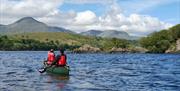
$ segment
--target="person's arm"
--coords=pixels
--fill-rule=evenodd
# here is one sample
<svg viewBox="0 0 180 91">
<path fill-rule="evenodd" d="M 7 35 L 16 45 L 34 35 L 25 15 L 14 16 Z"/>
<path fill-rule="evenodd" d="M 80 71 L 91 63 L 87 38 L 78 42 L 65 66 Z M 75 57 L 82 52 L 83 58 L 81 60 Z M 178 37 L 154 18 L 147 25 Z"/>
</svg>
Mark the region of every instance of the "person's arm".
<svg viewBox="0 0 180 91">
<path fill-rule="evenodd" d="M 67 62 L 67 56 L 65 54 L 65 59 Z"/>
<path fill-rule="evenodd" d="M 51 64 L 54 65 L 55 65 L 59 59 L 60 55 L 57 55 L 53 63 Z"/>
<path fill-rule="evenodd" d="M 47 56 L 47 60 L 45 61 L 48 61 L 49 56 L 49 52 L 48 50 Z"/>
<path fill-rule="evenodd" d="M 66 66 L 67 64 L 67 56 L 65 54 Z"/>
<path fill-rule="evenodd" d="M 57 55 L 55 59 L 57 62 L 59 60 L 60 56 L 61 55 Z"/>
<path fill-rule="evenodd" d="M 55 59 L 56 57 L 56 56 L 54 52 L 53 51 L 54 57 Z"/>
</svg>

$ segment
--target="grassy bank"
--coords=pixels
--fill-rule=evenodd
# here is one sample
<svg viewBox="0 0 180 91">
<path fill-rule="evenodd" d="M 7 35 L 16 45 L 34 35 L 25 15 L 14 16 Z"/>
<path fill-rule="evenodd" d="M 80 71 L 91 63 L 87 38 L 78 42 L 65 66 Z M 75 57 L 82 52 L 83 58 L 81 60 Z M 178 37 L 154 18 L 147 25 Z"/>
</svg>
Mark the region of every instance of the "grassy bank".
<svg viewBox="0 0 180 91">
<path fill-rule="evenodd" d="M 104 51 L 112 48 L 113 47 L 122 48 L 126 48 L 132 44 L 136 43 L 136 41 L 131 41 L 119 39 L 113 38 L 104 38 L 96 37 L 84 36 L 76 34 L 67 33 L 59 32 L 32 32 L 34 33 L 29 33 L 13 34 L 5 36 L 5 35 L 0 37 L 0 50 L 48 50 L 51 48 L 57 49 L 62 47 L 68 50 L 72 50 L 76 48 L 78 48 L 86 44 L 90 45 L 91 46 L 99 48 Z"/>
</svg>

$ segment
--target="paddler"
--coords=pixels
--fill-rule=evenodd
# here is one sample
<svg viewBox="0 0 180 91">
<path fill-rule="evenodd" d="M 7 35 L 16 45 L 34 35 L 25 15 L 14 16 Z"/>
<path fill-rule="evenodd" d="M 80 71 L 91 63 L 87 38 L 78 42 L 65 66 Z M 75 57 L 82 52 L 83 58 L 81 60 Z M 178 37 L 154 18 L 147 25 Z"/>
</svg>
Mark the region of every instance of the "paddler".
<svg viewBox="0 0 180 91">
<path fill-rule="evenodd" d="M 60 55 L 57 55 L 56 58 L 56 66 L 62 66 L 60 67 L 66 66 L 67 62 L 66 63 L 67 58 L 65 52 L 64 54 L 64 49 L 60 49 Z"/>
<path fill-rule="evenodd" d="M 44 62 L 45 66 L 41 69 L 39 71 L 40 73 L 44 73 L 47 69 L 48 68 L 54 66 L 64 67 L 65 65 L 66 69 L 67 67 L 69 71 L 69 66 L 67 66 L 67 61 L 66 63 L 67 58 L 65 52 L 64 54 L 64 49 L 60 49 L 60 55 L 57 55 L 55 59 L 55 57 L 54 50 L 52 49 L 48 52 L 48 56 L 47 61 Z"/>
<path fill-rule="evenodd" d="M 48 55 L 47 59 L 46 63 L 47 61 L 47 65 L 51 65 L 55 60 L 55 54 L 53 49 L 52 48 L 49 52 L 48 50 Z"/>
</svg>

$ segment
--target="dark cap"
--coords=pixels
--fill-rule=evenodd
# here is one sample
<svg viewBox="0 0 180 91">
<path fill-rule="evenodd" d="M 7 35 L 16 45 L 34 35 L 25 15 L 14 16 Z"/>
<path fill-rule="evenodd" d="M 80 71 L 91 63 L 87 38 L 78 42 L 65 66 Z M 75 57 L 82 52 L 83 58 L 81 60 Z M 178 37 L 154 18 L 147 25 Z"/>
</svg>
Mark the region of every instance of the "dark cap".
<svg viewBox="0 0 180 91">
<path fill-rule="evenodd" d="M 59 49 L 61 53 L 64 53 L 64 49 L 62 48 Z"/>
</svg>

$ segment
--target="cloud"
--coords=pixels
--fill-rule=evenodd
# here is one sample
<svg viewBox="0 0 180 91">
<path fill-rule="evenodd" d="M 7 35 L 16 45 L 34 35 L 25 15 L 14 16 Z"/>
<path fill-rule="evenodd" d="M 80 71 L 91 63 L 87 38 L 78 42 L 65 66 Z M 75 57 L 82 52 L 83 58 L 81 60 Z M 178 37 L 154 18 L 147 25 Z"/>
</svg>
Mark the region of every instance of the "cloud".
<svg viewBox="0 0 180 91">
<path fill-rule="evenodd" d="M 20 15 L 18 16 L 25 15 L 29 15 L 29 16 L 37 14 L 35 15 L 40 16 L 41 16 L 54 9 L 53 3 L 45 2 L 41 0 L 39 0 L 35 2 L 32 0 L 24 0 L 20 2 L 14 1 L 10 1 L 2 0 L 1 3 L 1 12 L 3 12 L 3 14 L 11 14 L 16 16 Z M 42 10 L 41 11 L 41 12 L 38 11 Z M 10 11 L 12 12 L 9 12 Z"/>
<path fill-rule="evenodd" d="M 1 0 L 0 5 L 0 24 L 8 24 L 23 17 L 29 16 L 33 17 L 38 20 L 52 26 L 57 26 L 62 27 L 78 32 L 86 31 L 91 29 L 108 30 L 114 30 L 125 31 L 132 35 L 143 36 L 155 31 L 168 28 L 173 25 L 161 21 L 157 18 L 146 15 L 141 15 L 136 13 L 127 15 L 123 14 L 125 13 L 116 1 L 118 0 L 64 0 L 33 0 Z M 103 15 L 99 16 L 96 15 L 93 11 L 87 10 L 79 12 L 72 11 L 74 10 L 72 9 L 71 11 L 63 12 L 59 9 L 60 6 L 64 4 L 65 3 L 70 3 L 81 4 L 88 3 L 92 4 L 95 3 L 107 5 L 108 9 L 107 10 Z"/>
<path fill-rule="evenodd" d="M 77 13 L 77 16 L 75 18 L 75 22 L 73 22 L 77 25 L 90 25 L 94 23 L 95 23 L 96 19 L 96 17 L 95 13 L 94 13 L 91 11 L 83 11 L 85 12 L 81 12 Z"/>
<path fill-rule="evenodd" d="M 92 29 L 107 30 L 114 30 L 125 31 L 132 35 L 135 35 L 140 36 L 149 34 L 149 33 L 163 29 L 170 28 L 168 27 L 172 26 L 172 25 L 161 21 L 157 18 L 146 15 L 132 14 L 131 14 L 128 16 L 124 15 L 121 9 L 115 4 L 114 4 L 110 6 L 110 8 L 104 16 L 100 16 L 96 18 L 96 22 L 94 22 L 89 25 L 77 26 L 82 28 L 78 30 L 77 29 L 79 28 L 75 27 L 70 27 L 73 29 L 77 30 L 79 32 L 83 30 L 81 29 L 88 30 Z M 79 17 L 79 20 L 82 21 L 84 17 Z"/>
<path fill-rule="evenodd" d="M 12 20 L 15 18 L 19 18 L 28 16 L 37 17 L 41 17 L 53 12 L 58 11 L 58 8 L 57 7 L 63 3 L 63 0 L 53 0 L 53 3 L 52 0 L 1 0 L 0 3 L 0 7 L 1 7 L 0 9 L 1 17 L 6 18 L 4 19 L 11 18 L 12 18 Z M 5 21 L 3 22 L 9 22 L 7 21 L 3 20 Z"/>
<path fill-rule="evenodd" d="M 166 29 L 172 26 L 171 24 L 165 23 L 161 21 L 157 18 L 145 15 L 132 14 L 126 19 L 128 19 L 129 25 L 122 26 L 120 29 L 121 29 L 128 32 L 129 33 L 133 35 L 146 35 L 152 32 L 161 30 L 162 29 Z"/>
<path fill-rule="evenodd" d="M 115 0 L 66 0 L 63 2 L 67 3 L 78 4 L 111 4 L 117 1 Z"/>
<path fill-rule="evenodd" d="M 140 15 L 136 14 L 132 14 L 128 16 L 126 16 L 122 14 L 110 15 L 108 14 L 104 17 L 99 17 L 98 24 L 96 25 L 92 25 L 89 29 L 93 28 L 103 30 L 116 30 L 128 32 L 129 34 L 139 36 L 146 35 L 152 32 L 161 30 L 162 29 L 166 29 L 170 27 L 171 26 L 173 25 L 166 23 L 165 23 L 161 21 L 156 18 L 149 16 Z"/>
<path fill-rule="evenodd" d="M 67 27 L 69 25 L 73 24 L 73 23 L 75 20 L 76 15 L 77 15 L 74 11 L 70 11 L 65 13 L 64 12 L 56 11 L 56 12 L 48 14 L 48 15 L 40 17 L 41 18 L 37 18 L 38 20 L 43 22 L 47 24 L 52 26 Z"/>
</svg>

